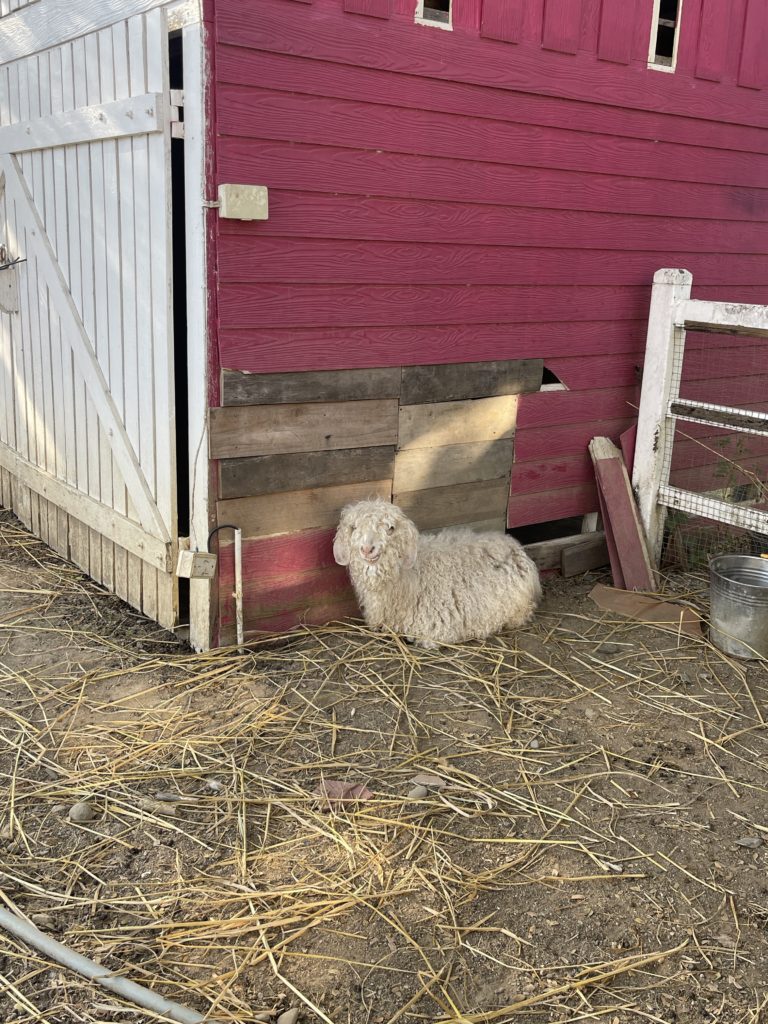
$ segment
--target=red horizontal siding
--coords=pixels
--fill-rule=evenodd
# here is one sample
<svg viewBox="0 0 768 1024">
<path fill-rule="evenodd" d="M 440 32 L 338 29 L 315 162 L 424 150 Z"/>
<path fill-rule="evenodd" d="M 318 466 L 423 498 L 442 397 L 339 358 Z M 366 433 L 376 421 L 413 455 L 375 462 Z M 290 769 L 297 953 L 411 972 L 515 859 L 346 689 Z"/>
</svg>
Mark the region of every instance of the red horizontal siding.
<svg viewBox="0 0 768 1024">
<path fill-rule="evenodd" d="M 286 628 L 300 622 L 324 621 L 313 614 L 321 607 L 326 615 L 331 607 L 334 615 L 359 614 L 345 568 L 336 564 L 332 555 L 333 530 L 312 530 L 295 534 L 244 541 L 242 562 L 245 629 Z M 234 586 L 234 570 L 231 545 L 225 545 L 221 551 L 220 593 L 230 595 Z M 222 599 L 221 612 L 221 628 L 228 629 L 234 621 L 234 601 Z"/>
<path fill-rule="evenodd" d="M 467 115 L 474 119 L 559 128 L 566 125 L 581 132 L 707 147 L 749 153 L 768 153 L 768 139 L 762 128 L 682 116 L 671 117 L 664 111 L 608 106 L 594 102 L 592 97 L 585 101 L 576 101 L 535 93 L 515 91 L 512 103 L 509 93 L 503 87 L 474 85 L 431 78 L 392 74 L 387 71 L 261 51 L 257 56 L 260 84 L 288 92 L 390 105 L 402 108 Z M 232 46 L 219 51 L 216 71 L 218 82 L 238 86 L 253 79 L 254 55 L 252 50 Z M 604 4 L 604 9 L 615 10 L 620 18 L 624 18 L 623 6 Z M 507 7 L 511 0 L 500 0 Z M 732 0 L 717 0 L 728 5 Z"/>
<path fill-rule="evenodd" d="M 521 396 L 519 406 L 517 423 L 519 431 L 568 423 L 587 423 L 620 418 L 626 416 L 636 416 L 639 388 L 599 388 L 605 381 L 600 378 L 600 360 L 594 360 L 595 378 L 593 388 L 589 390 L 535 393 Z"/>
<path fill-rule="evenodd" d="M 598 168 L 604 173 L 621 176 L 763 188 L 768 180 L 768 156 L 656 141 L 636 140 L 606 134 L 588 133 L 568 127 L 546 127 L 398 107 L 251 88 L 240 85 L 220 87 L 219 131 L 224 135 L 317 145 L 347 147 L 353 139 L 355 149 L 376 150 L 481 163 L 530 168 L 562 169 L 592 173 Z"/>
<path fill-rule="evenodd" d="M 356 220 L 371 205 L 375 211 L 381 199 L 418 200 L 428 225 L 437 217 L 456 221 L 463 211 L 445 210 L 444 203 L 468 205 L 462 216 L 498 232 L 505 221 L 512 223 L 512 237 L 516 237 L 516 219 L 532 217 L 544 209 L 551 238 L 554 215 L 577 224 L 584 233 L 600 218 L 578 216 L 585 211 L 608 214 L 603 222 L 607 227 L 613 215 L 623 217 L 628 229 L 646 239 L 641 248 L 657 249 L 659 236 L 668 239 L 671 248 L 687 248 L 696 230 L 704 232 L 700 249 L 718 252 L 713 220 L 740 222 L 734 232 L 724 223 L 724 251 L 759 252 L 757 220 L 768 220 L 768 190 L 734 186 L 725 188 L 704 184 L 649 181 L 643 178 L 625 178 L 599 173 L 577 173 L 556 169 L 541 169 L 368 151 L 223 137 L 219 144 L 219 180 L 265 183 L 271 188 L 315 193 L 318 205 L 327 193 L 340 194 L 339 203 L 358 206 L 360 199 L 349 200 L 345 194 L 374 199 L 361 205 Z M 288 215 L 299 199 L 277 195 L 272 198 L 279 203 L 270 219 L 279 211 Z M 609 228 L 615 243 L 605 248 L 632 247 L 616 243 L 624 233 L 622 220 L 616 220 Z M 636 215 L 656 219 L 645 235 Z M 664 216 L 700 221 L 700 227 L 680 220 L 664 223 Z M 314 216 L 304 220 L 305 232 L 314 235 Z M 562 236 L 556 234 L 549 245 L 563 246 Z M 461 237 L 466 237 L 467 221 L 463 220 Z M 336 217 L 332 237 L 342 224 Z M 410 240 L 423 236 L 410 234 Z"/>
<path fill-rule="evenodd" d="M 649 73 L 643 64 L 627 67 L 615 66 L 613 74 L 605 74 L 605 64 L 594 61 L 575 61 L 568 55 L 548 54 L 536 46 L 517 46 L 511 59 L 508 45 L 462 33 L 415 30 L 410 18 L 394 19 L 387 25 L 385 42 L 380 22 L 365 18 L 341 19 L 337 0 L 316 4 L 307 12 L 277 0 L 260 0 L 258 17 L 244 18 L 240 0 L 217 0 L 217 25 L 218 44 L 251 48 L 435 79 L 445 79 L 512 91 L 535 92 L 566 99 L 585 100 L 621 107 L 668 111 L 707 120 L 768 126 L 768 112 L 741 90 L 717 88 L 713 83 L 698 82 L 696 87 L 688 77 Z M 526 5 L 533 16 L 534 3 Z"/>
<path fill-rule="evenodd" d="M 522 494 L 511 493 L 508 508 L 508 526 L 512 528 L 573 517 L 598 510 L 598 501 L 595 483 L 584 482 L 573 486 L 552 490 Z"/>
<path fill-rule="evenodd" d="M 540 493 L 589 482 L 592 478 L 592 466 L 588 451 L 585 449 L 574 454 L 543 460 L 539 462 L 519 462 L 513 466 L 511 481 L 511 492 L 514 496 L 531 493 Z"/>
<path fill-rule="evenodd" d="M 262 0 L 251 16 L 237 0 L 217 0 L 215 63 L 216 182 L 245 182 L 269 186 L 271 216 L 263 223 L 218 222 L 215 239 L 220 363 L 235 369 L 264 372 L 538 357 L 571 390 L 525 395 L 520 401 L 509 514 L 513 526 L 593 512 L 598 507 L 587 446 L 595 434 L 617 437 L 635 419 L 652 276 L 661 265 L 691 269 L 696 297 L 749 302 L 768 302 L 768 109 L 756 86 L 765 66 L 759 37 L 768 22 L 768 10 L 754 0 L 731 0 L 727 42 L 705 35 L 724 22 L 720 0 L 685 0 L 676 74 L 658 74 L 646 68 L 652 4 L 638 0 L 619 5 L 590 0 L 456 1 L 452 33 L 413 25 L 414 0 L 315 0 L 307 4 Z M 345 574 L 330 559 L 330 532 L 319 536 L 259 541 L 246 552 L 248 622 L 282 627 L 350 606 Z M 768 383 L 751 369 L 746 344 L 719 339 L 715 361 L 711 344 L 691 335 L 685 368 L 689 395 L 753 396 Z M 232 586 L 222 561 L 222 596 Z M 693 426 L 691 436 L 707 437 L 712 429 Z M 738 385 L 746 375 L 755 380 L 752 392 Z"/>
<path fill-rule="evenodd" d="M 518 429 L 515 439 L 515 466 L 549 459 L 558 456 L 585 452 L 592 438 L 596 436 L 607 436 L 617 443 L 621 433 L 629 427 L 637 417 L 630 411 L 626 416 L 612 420 L 588 419 L 581 423 L 560 424 L 550 427 L 541 425 L 527 429 Z"/>
<path fill-rule="evenodd" d="M 427 267 L 432 284 L 465 285 L 468 281 L 484 285 L 533 284 L 564 285 L 626 285 L 647 287 L 655 272 L 661 265 L 680 266 L 690 270 L 699 285 L 736 285 L 765 279 L 768 261 L 764 255 L 733 255 L 725 262 L 721 253 L 673 252 L 667 249 L 654 252 L 624 251 L 619 259 L 614 252 L 591 248 L 551 249 L 528 247 L 397 242 L 354 239 L 317 239 L 263 236 L 257 229 L 239 232 L 228 237 L 226 248 L 219 262 L 221 280 L 228 283 L 333 283 L 394 284 L 423 278 Z"/>
<path fill-rule="evenodd" d="M 294 609 L 272 615 L 263 615 L 246 626 L 245 632 L 246 638 L 262 633 L 282 633 L 301 627 L 321 626 L 331 622 L 360 618 L 359 611 L 354 601 L 339 599 L 328 602 L 310 605 L 300 610 Z M 233 625 L 228 625 L 222 632 L 222 643 L 233 644 L 235 640 Z"/>
<path fill-rule="evenodd" d="M 649 288 L 588 287 L 555 289 L 548 286 L 476 286 L 460 288 L 440 285 L 363 286 L 353 285 L 253 285 L 223 284 L 220 288 L 220 321 L 223 327 L 292 326 L 426 325 L 444 323 L 539 322 L 545 309 L 549 321 L 593 320 L 602 316 L 610 320 L 637 320 L 646 313 L 650 297 Z"/>
<path fill-rule="evenodd" d="M 406 327 L 316 328 L 263 328 L 223 330 L 219 332 L 222 366 L 252 372 L 275 372 L 296 370 L 335 369 L 480 360 L 557 357 L 578 351 L 587 354 L 604 354 L 620 352 L 643 353 L 647 327 L 645 320 L 611 321 L 553 322 Z"/>
</svg>

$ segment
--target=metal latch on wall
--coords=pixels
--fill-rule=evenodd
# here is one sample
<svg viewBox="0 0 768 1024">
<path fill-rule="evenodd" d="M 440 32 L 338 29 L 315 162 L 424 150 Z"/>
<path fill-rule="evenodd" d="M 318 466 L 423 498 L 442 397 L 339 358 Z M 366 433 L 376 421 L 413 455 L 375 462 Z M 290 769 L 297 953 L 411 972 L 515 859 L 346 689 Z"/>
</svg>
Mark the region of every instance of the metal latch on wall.
<svg viewBox="0 0 768 1024">
<path fill-rule="evenodd" d="M 18 266 L 22 263 L 26 262 L 25 258 L 18 257 L 12 260 L 5 244 L 0 244 L 0 311 L 8 313 L 15 313 L 19 311 L 18 288 Z"/>
</svg>

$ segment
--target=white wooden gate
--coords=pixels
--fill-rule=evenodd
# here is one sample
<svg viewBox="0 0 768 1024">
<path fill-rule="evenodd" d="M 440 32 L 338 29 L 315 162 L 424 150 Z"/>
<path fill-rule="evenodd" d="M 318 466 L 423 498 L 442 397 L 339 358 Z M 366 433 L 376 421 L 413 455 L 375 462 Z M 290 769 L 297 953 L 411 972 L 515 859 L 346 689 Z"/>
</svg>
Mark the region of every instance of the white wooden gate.
<svg viewBox="0 0 768 1024">
<path fill-rule="evenodd" d="M 0 503 L 13 509 L 32 530 L 100 582 L 168 628 L 176 624 L 177 590 L 173 568 L 177 536 L 172 314 L 170 122 L 166 12 L 158 8 L 3 65 L 0 74 Z"/>
<path fill-rule="evenodd" d="M 733 335 L 768 339 L 768 306 L 696 300 L 691 299 L 692 275 L 686 270 L 662 269 L 655 274 L 650 313 L 634 465 L 633 483 L 652 558 L 658 566 L 661 553 L 666 511 L 670 507 L 694 515 L 768 535 L 768 511 L 728 502 L 670 485 L 675 423 L 682 421 L 760 437 L 768 437 L 768 412 L 681 398 L 680 391 L 687 330 L 712 334 L 715 345 L 717 335 Z"/>
</svg>

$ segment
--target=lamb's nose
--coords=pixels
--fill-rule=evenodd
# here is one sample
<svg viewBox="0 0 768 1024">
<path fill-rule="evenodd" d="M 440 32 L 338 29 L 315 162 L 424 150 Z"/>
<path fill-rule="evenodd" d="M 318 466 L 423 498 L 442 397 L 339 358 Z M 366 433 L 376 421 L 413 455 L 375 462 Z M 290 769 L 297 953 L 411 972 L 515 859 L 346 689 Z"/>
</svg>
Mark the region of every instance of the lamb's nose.
<svg viewBox="0 0 768 1024">
<path fill-rule="evenodd" d="M 375 550 L 373 546 L 365 545 L 361 545 L 361 551 L 362 555 L 367 558 L 373 555 Z"/>
</svg>

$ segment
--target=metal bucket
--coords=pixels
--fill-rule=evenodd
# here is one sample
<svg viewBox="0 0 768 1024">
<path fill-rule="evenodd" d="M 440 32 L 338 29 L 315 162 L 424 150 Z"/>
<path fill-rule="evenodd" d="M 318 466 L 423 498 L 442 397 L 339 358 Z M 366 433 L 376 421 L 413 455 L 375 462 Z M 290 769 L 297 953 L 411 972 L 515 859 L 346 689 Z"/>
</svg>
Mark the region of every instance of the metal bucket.
<svg viewBox="0 0 768 1024">
<path fill-rule="evenodd" d="M 710 639 L 720 650 L 735 657 L 751 659 L 760 657 L 768 659 L 768 559 L 745 555 L 724 555 L 713 558 L 710 563 Z"/>
</svg>

